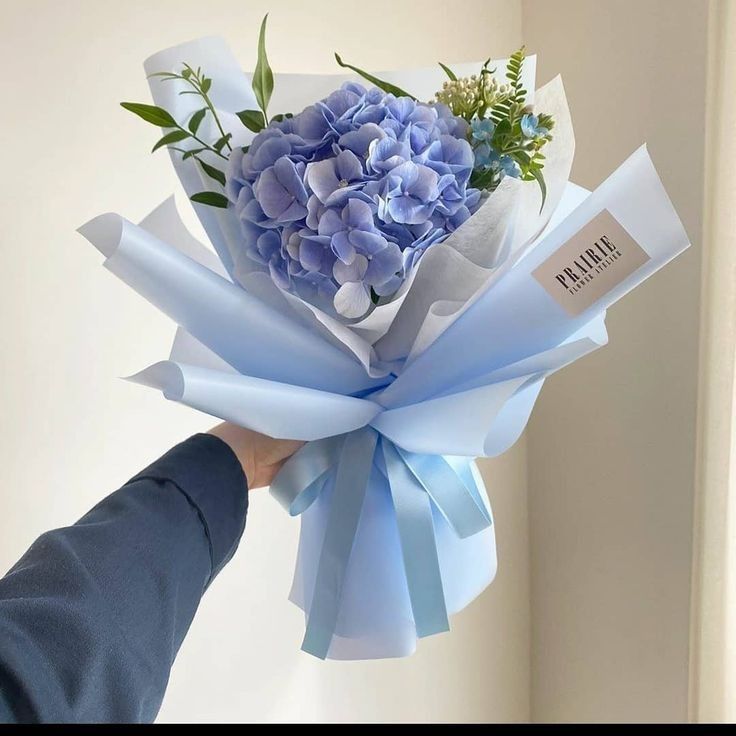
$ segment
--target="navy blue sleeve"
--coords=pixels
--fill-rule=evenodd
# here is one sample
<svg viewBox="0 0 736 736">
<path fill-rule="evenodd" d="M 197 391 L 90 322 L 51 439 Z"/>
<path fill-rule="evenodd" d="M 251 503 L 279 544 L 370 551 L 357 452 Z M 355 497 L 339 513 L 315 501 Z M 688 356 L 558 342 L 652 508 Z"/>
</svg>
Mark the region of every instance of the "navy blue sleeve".
<svg viewBox="0 0 736 736">
<path fill-rule="evenodd" d="M 245 523 L 248 502 L 247 483 L 239 462 L 228 445 L 212 435 L 197 435 L 175 447 L 96 506 L 74 525 L 44 533 L 0 582 L 0 722 L 151 722 L 158 712 L 168 680 L 170 669 L 205 589 L 237 548 Z"/>
</svg>

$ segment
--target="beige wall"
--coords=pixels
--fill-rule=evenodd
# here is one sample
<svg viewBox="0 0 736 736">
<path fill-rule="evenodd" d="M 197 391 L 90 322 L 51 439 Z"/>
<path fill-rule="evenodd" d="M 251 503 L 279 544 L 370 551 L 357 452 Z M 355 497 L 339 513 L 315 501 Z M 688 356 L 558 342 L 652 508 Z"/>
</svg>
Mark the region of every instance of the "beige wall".
<svg viewBox="0 0 736 736">
<path fill-rule="evenodd" d="M 521 42 L 521 6 L 517 0 L 455 1 L 456 19 L 448 30 L 445 2 L 364 2 L 199 0 L 25 0 L 21 3 L 0 0 L 0 64 L 6 71 L 0 82 L 3 175 L 0 179 L 0 306 L 4 335 L 0 367 L 0 501 L 3 511 L 0 538 L 0 567 L 7 568 L 41 531 L 70 522 L 176 441 L 211 425 L 211 419 L 163 400 L 157 393 L 116 380 L 166 355 L 173 325 L 102 269 L 97 253 L 73 231 L 91 216 L 115 208 L 135 221 L 176 188 L 175 176 L 164 154 L 149 158 L 153 131 L 116 107 L 119 99 L 147 100 L 147 89 L 140 62 L 151 52 L 203 34 L 223 34 L 248 66 L 261 14 L 271 10 L 269 52 L 274 66 L 283 71 L 333 69 L 333 48 L 368 67 L 434 63 L 439 45 L 446 62 L 508 53 Z M 500 567 L 497 581 L 472 607 L 454 619 L 454 633 L 423 642 L 417 655 L 407 660 L 364 663 L 321 663 L 299 652 L 302 623 L 297 610 L 287 600 L 298 529 L 266 494 L 254 495 L 247 532 L 239 553 L 208 592 L 174 669 L 161 720 L 526 720 L 529 715 L 529 584 L 525 481 L 525 448 L 523 442 L 503 459 L 486 465 L 497 525 Z M 366 8 L 393 21 L 372 23 L 366 19 Z"/>
<path fill-rule="evenodd" d="M 530 526 L 532 546 L 532 713 L 534 720 L 685 720 L 687 705 L 688 623 L 696 401 L 707 7 L 707 0 L 523 0 L 524 40 L 540 57 L 540 81 L 562 72 L 572 111 L 578 143 L 573 175 L 576 182 L 592 188 L 644 140 L 695 247 L 611 310 L 608 321 L 611 345 L 553 377 L 545 387 L 528 432 Z"/>
</svg>

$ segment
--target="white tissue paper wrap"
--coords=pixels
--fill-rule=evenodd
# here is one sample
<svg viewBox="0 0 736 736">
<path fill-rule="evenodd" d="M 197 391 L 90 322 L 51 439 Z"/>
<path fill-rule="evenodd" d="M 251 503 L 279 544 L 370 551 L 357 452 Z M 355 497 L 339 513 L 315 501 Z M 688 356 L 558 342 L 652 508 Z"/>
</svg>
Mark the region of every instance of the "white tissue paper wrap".
<svg viewBox="0 0 736 736">
<path fill-rule="evenodd" d="M 569 182 L 575 139 L 561 81 L 558 77 L 535 92 L 535 108 L 555 117 L 554 138 L 545 149 L 546 202 L 535 184 L 506 177 L 472 217 L 442 243 L 429 248 L 396 296 L 350 325 L 278 289 L 266 274 L 243 254 L 236 217 L 231 211 L 193 205 L 215 252 L 197 241 L 180 221 L 172 197 L 137 225 L 115 214 L 101 215 L 79 229 L 104 255 L 107 268 L 180 325 L 168 360 L 152 365 L 130 380 L 161 390 L 167 398 L 270 436 L 308 441 L 277 476 L 271 491 L 292 515 L 301 515 L 301 533 L 291 600 L 305 611 L 307 629 L 303 649 L 317 656 L 344 659 L 408 656 L 415 650 L 417 638 L 448 629 L 448 616 L 464 608 L 492 581 L 496 570 L 495 538 L 488 495 L 472 458 L 501 454 L 519 439 L 546 376 L 606 343 L 605 309 L 688 246 L 688 239 L 643 146 L 592 193 Z M 576 316 L 570 316 L 534 278 L 533 271 L 601 212 L 607 209 L 650 259 Z M 237 119 L 236 111 L 257 107 L 248 78 L 221 39 L 206 38 L 161 52 L 145 61 L 146 73 L 178 70 L 183 60 L 214 78 L 210 94 L 233 145 L 247 145 L 254 136 Z M 328 94 L 353 75 L 276 75 L 270 112 L 296 112 Z M 427 100 L 442 84 L 440 68 L 383 73 L 379 75 Z M 183 121 L 197 108 L 193 95 L 178 96 L 180 83 L 149 79 L 154 101 Z M 212 187 L 192 162 L 172 152 L 173 163 L 187 195 Z M 525 87 L 533 91 L 535 58 L 525 61 Z M 457 67 L 459 76 L 476 72 L 478 64 Z"/>
</svg>

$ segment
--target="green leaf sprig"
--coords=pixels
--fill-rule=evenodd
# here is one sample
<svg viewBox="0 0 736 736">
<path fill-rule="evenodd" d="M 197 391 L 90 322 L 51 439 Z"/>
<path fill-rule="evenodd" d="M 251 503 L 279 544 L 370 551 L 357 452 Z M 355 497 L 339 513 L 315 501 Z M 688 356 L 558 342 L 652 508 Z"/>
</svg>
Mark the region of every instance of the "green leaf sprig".
<svg viewBox="0 0 736 736">
<path fill-rule="evenodd" d="M 397 97 L 408 97 L 415 101 L 416 99 L 414 96 L 394 84 L 387 82 L 355 66 L 344 62 L 337 52 L 334 55 L 337 63 L 340 67 L 349 69 L 355 72 L 368 81 L 380 89 L 389 94 L 393 94 Z"/>
<path fill-rule="evenodd" d="M 270 101 L 274 86 L 273 72 L 268 61 L 266 50 L 266 30 L 268 15 L 267 13 L 262 20 L 259 35 L 257 61 L 252 80 L 252 88 L 255 95 L 259 110 L 245 110 L 237 113 L 238 118 L 248 129 L 257 134 L 269 124 L 268 113 L 268 105 Z M 281 116 L 274 116 L 275 120 Z"/>
<path fill-rule="evenodd" d="M 181 153 L 183 161 L 193 157 L 206 175 L 224 187 L 226 180 L 225 172 L 204 160 L 200 155 L 206 152 L 227 161 L 232 150 L 231 144 L 232 134 L 225 132 L 209 95 L 212 85 L 212 79 L 206 76 L 200 68 L 195 69 L 187 63 L 182 63 L 182 72 L 160 72 L 149 75 L 167 81 L 178 80 L 186 83 L 189 87 L 180 91 L 178 95 L 197 95 L 202 99 L 204 106 L 193 113 L 185 126 L 176 121 L 170 113 L 161 107 L 141 103 L 121 102 L 121 106 L 147 122 L 168 131 L 154 145 L 152 152 L 165 147 Z M 268 125 L 268 107 L 274 87 L 274 77 L 266 54 L 266 30 L 268 14 L 263 19 L 260 27 L 257 62 L 252 81 L 252 87 L 260 110 L 245 110 L 236 114 L 242 122 L 253 133 L 258 133 Z M 194 194 L 190 198 L 193 202 L 210 206 L 225 208 L 229 205 L 226 196 L 219 192 L 205 191 Z M 199 136 L 200 127 L 209 114 L 219 131 L 219 138 L 213 143 L 209 143 Z M 182 148 L 175 145 L 189 139 L 197 145 L 189 148 Z M 272 120 L 279 121 L 292 115 L 273 115 Z"/>
<path fill-rule="evenodd" d="M 182 154 L 182 161 L 193 157 L 207 176 L 224 186 L 225 182 L 225 173 L 200 157 L 205 151 L 227 161 L 228 157 L 223 151 L 232 151 L 230 141 L 233 135 L 225 132 L 209 95 L 212 85 L 212 79 L 206 76 L 200 68 L 195 69 L 187 63 L 183 63 L 181 73 L 167 72 L 153 73 L 150 77 L 160 77 L 164 81 L 181 80 L 190 88 L 179 91 L 179 95 L 198 95 L 205 106 L 193 112 L 185 126 L 178 123 L 169 112 L 160 107 L 141 103 L 121 102 L 121 106 L 145 121 L 161 128 L 171 129 L 162 136 L 152 148 L 152 152 L 166 147 Z M 228 203 L 227 199 L 222 193 L 209 191 L 195 194 L 190 199 L 195 202 L 217 207 L 226 208 Z M 207 115 L 211 115 L 220 135 L 214 143 L 208 143 L 199 136 L 199 130 Z M 190 139 L 196 143 L 194 147 L 184 149 L 174 145 Z"/>
</svg>

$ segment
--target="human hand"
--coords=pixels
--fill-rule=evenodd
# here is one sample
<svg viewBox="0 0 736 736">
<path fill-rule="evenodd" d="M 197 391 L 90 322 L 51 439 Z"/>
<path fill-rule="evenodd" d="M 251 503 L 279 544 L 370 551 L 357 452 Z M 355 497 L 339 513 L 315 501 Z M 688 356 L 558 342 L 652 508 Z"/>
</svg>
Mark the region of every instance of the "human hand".
<svg viewBox="0 0 736 736">
<path fill-rule="evenodd" d="M 302 441 L 275 439 L 259 433 L 225 422 L 211 429 L 208 433 L 217 437 L 229 445 L 242 465 L 250 489 L 268 486 L 286 460 L 304 444 Z"/>
</svg>

